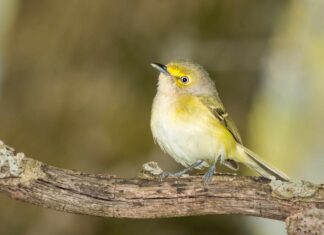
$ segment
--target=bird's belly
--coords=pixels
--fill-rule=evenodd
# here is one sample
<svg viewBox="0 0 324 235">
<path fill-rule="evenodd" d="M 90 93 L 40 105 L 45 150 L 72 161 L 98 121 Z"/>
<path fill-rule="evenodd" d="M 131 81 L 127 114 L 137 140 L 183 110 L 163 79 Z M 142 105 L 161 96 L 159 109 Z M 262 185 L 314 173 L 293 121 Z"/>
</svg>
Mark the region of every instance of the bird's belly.
<svg viewBox="0 0 324 235">
<path fill-rule="evenodd" d="M 155 139 L 161 147 L 163 149 L 175 159 L 176 161 L 185 166 L 189 166 L 198 160 L 205 160 L 207 164 L 204 166 L 214 163 L 216 158 L 220 155 L 224 155 L 225 150 L 222 142 L 218 139 L 217 134 L 207 123 L 202 120 L 197 119 L 177 120 L 166 113 L 155 120 L 152 124 L 152 131 Z"/>
</svg>

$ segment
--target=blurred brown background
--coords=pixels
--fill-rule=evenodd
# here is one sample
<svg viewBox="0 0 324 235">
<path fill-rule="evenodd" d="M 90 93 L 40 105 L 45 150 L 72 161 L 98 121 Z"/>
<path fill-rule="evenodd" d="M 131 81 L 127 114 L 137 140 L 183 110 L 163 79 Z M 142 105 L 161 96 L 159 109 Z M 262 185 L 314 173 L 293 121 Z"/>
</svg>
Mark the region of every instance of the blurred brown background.
<svg viewBox="0 0 324 235">
<path fill-rule="evenodd" d="M 153 144 L 149 126 L 151 104 L 156 90 L 157 73 L 148 65 L 152 62 L 166 63 L 173 59 L 190 59 L 203 65 L 215 80 L 222 99 L 241 131 L 245 143 L 272 163 L 293 176 L 319 182 L 323 181 L 323 148 L 324 126 L 322 122 L 324 115 L 323 101 L 324 87 L 323 72 L 324 58 L 323 1 L 298 2 L 294 1 L 265 1 L 249 0 L 239 1 L 213 0 L 193 1 L 116 1 L 96 0 L 92 1 L 0 0 L 0 139 L 29 156 L 56 166 L 97 173 L 107 173 L 125 177 L 135 177 L 144 162 L 153 160 L 159 162 L 163 169 L 174 170 L 180 167 Z M 171 219 L 141 220 L 112 219 L 66 214 L 36 207 L 11 200 L 0 195 L 0 234 L 144 234 L 266 234 L 267 226 L 278 227 L 276 234 L 284 233 L 284 224 L 256 219 L 252 220 L 234 216 L 211 216 Z"/>
</svg>

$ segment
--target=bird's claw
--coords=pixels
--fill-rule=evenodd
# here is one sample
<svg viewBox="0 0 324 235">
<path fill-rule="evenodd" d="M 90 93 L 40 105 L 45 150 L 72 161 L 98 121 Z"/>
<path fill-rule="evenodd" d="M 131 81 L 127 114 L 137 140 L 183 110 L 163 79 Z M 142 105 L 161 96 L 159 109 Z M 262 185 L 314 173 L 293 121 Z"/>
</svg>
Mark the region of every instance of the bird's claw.
<svg viewBox="0 0 324 235">
<path fill-rule="evenodd" d="M 175 174 L 168 172 L 163 172 L 159 174 L 160 179 L 161 181 L 165 178 L 175 176 Z"/>
</svg>

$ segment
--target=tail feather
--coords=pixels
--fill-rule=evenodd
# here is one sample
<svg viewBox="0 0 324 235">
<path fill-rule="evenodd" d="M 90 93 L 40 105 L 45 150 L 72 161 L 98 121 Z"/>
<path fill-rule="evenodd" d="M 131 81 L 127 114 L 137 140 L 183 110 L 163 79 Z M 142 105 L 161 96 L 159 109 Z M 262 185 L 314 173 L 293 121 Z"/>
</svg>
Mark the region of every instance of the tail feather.
<svg viewBox="0 0 324 235">
<path fill-rule="evenodd" d="M 260 158 L 259 156 L 247 148 L 241 145 L 239 145 L 240 152 L 241 152 L 239 161 L 245 164 L 250 168 L 255 170 L 260 174 L 265 177 L 270 179 L 274 177 L 279 180 L 286 181 L 290 181 L 290 179 L 286 174 L 275 168 L 271 166 Z"/>
</svg>

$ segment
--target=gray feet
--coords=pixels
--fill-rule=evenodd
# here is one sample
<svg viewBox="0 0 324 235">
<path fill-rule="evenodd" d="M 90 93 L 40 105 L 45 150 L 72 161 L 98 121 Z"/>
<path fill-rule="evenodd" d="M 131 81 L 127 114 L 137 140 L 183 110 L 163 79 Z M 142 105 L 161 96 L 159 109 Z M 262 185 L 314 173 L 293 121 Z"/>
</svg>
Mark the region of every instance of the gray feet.
<svg viewBox="0 0 324 235">
<path fill-rule="evenodd" d="M 179 177 L 191 171 L 202 164 L 204 161 L 202 160 L 198 160 L 193 164 L 183 170 L 180 171 L 175 173 L 166 172 L 162 172 L 160 175 L 161 180 L 162 179 L 168 177 Z M 208 185 L 211 181 L 213 176 L 216 171 L 216 164 L 215 164 L 211 166 L 202 178 L 205 185 Z"/>
<path fill-rule="evenodd" d="M 166 177 L 179 177 L 191 171 L 202 164 L 205 161 L 201 160 L 199 160 L 197 161 L 188 167 L 180 171 L 175 173 L 163 172 L 160 174 L 160 178 L 162 179 Z"/>
<path fill-rule="evenodd" d="M 215 174 L 216 167 L 215 165 L 212 165 L 205 174 L 202 179 L 203 179 L 205 185 L 207 185 L 211 182 L 214 172 Z"/>
<path fill-rule="evenodd" d="M 204 162 L 203 160 L 199 160 L 197 161 L 188 167 L 183 170 L 176 173 L 174 175 L 178 177 L 182 176 L 182 175 L 187 173 L 193 170 Z"/>
<path fill-rule="evenodd" d="M 167 177 L 175 177 L 175 174 L 174 173 L 166 172 L 162 172 L 159 176 L 161 180 Z"/>
</svg>

